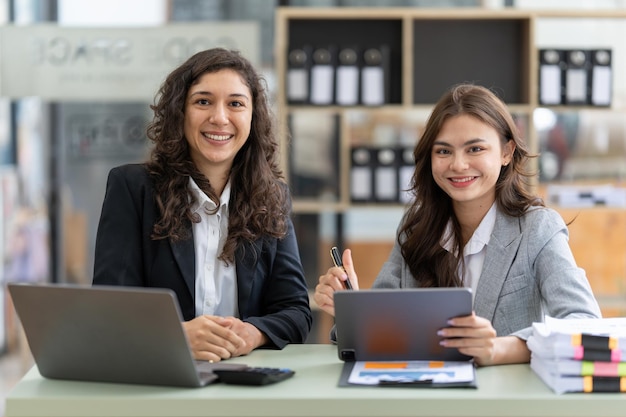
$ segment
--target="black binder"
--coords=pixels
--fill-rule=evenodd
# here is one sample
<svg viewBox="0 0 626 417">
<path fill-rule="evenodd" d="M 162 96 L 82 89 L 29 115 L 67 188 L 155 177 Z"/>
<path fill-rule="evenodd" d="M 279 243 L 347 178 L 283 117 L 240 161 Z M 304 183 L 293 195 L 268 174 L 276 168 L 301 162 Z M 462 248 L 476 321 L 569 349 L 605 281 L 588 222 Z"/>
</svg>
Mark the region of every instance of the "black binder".
<svg viewBox="0 0 626 417">
<path fill-rule="evenodd" d="M 564 72 L 566 67 L 565 56 L 565 51 L 554 49 L 543 49 L 539 51 L 540 55 L 539 92 L 539 103 L 542 105 L 558 105 L 563 104 L 564 79 Z"/>
<path fill-rule="evenodd" d="M 312 59 L 310 89 L 310 103 L 316 105 L 329 105 L 333 104 L 334 96 L 335 58 L 335 48 L 331 46 L 315 48 L 312 53 Z"/>
<path fill-rule="evenodd" d="M 565 104 L 572 105 L 584 105 L 588 103 L 589 89 L 589 74 L 590 66 L 589 51 L 580 49 L 566 51 L 566 62 L 567 64 L 565 86 Z"/>
<path fill-rule="evenodd" d="M 398 190 L 398 173 L 399 163 L 397 151 L 392 147 L 385 147 L 377 150 L 375 155 L 374 180 L 374 197 L 376 202 L 397 202 L 399 197 Z"/>
<path fill-rule="evenodd" d="M 372 150 L 364 146 L 356 146 L 351 151 L 350 187 L 350 196 L 352 202 L 370 202 L 374 200 L 373 189 L 373 179 L 374 155 Z"/>
<path fill-rule="evenodd" d="M 366 48 L 363 52 L 363 61 L 361 73 L 361 104 L 371 106 L 382 105 L 389 102 L 389 56 L 390 54 L 388 46 L 384 45 L 379 47 Z"/>
<path fill-rule="evenodd" d="M 309 102 L 309 73 L 312 60 L 312 51 L 310 46 L 305 46 L 301 47 L 294 47 L 289 50 L 287 61 L 287 74 L 286 85 L 287 101 L 291 104 L 305 104 Z"/>
<path fill-rule="evenodd" d="M 597 106 L 610 106 L 612 99 L 612 51 L 609 49 L 601 49 L 591 51 L 591 95 L 590 104 Z"/>
<path fill-rule="evenodd" d="M 399 192 L 398 201 L 404 204 L 408 203 L 412 200 L 413 196 L 408 190 L 410 189 L 412 179 L 415 169 L 415 163 L 413 155 L 414 147 L 401 147 L 397 149 L 399 161 L 398 174 Z"/>
<path fill-rule="evenodd" d="M 344 106 L 350 106 L 359 104 L 359 82 L 360 78 L 359 57 L 358 49 L 355 47 L 345 47 L 338 51 L 336 72 L 335 95 L 335 100 L 336 104 Z"/>
</svg>

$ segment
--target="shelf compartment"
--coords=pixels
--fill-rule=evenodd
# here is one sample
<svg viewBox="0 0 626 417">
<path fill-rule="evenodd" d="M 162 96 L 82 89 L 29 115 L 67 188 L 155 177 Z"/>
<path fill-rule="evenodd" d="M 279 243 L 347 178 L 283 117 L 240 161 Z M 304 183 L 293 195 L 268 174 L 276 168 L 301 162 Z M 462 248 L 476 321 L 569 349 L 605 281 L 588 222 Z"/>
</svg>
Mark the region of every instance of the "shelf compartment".
<svg viewBox="0 0 626 417">
<path fill-rule="evenodd" d="M 528 63 L 530 59 L 529 37 L 530 19 L 526 18 L 496 19 L 416 19 L 413 26 L 413 104 L 422 104 L 435 103 L 448 88 L 455 84 L 469 82 L 482 85 L 493 90 L 508 104 L 526 104 L 530 102 L 528 93 L 529 79 Z"/>
<path fill-rule="evenodd" d="M 289 130 L 291 134 L 291 139 L 288 150 L 289 154 L 288 181 L 291 188 L 291 192 L 295 200 L 306 199 L 312 199 L 329 203 L 338 202 L 341 189 L 339 180 L 342 167 L 340 159 L 339 138 L 339 116 L 330 112 L 300 111 L 290 113 L 288 118 Z"/>
<path fill-rule="evenodd" d="M 386 45 L 389 49 L 388 72 L 388 91 L 386 104 L 402 104 L 402 94 L 403 88 L 402 81 L 402 19 L 289 19 L 287 27 L 289 44 L 285 53 L 295 48 L 311 47 L 313 49 L 332 46 L 337 50 L 346 47 L 355 47 L 362 51 L 367 48 L 379 48 Z"/>
</svg>

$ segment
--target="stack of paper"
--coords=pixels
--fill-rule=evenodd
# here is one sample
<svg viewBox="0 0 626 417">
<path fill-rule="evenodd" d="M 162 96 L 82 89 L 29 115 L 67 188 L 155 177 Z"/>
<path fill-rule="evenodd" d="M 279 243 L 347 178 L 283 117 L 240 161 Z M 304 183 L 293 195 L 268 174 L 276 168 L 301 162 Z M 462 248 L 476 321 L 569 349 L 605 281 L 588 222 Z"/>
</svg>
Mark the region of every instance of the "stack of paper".
<svg viewBox="0 0 626 417">
<path fill-rule="evenodd" d="M 533 333 L 526 342 L 531 352 L 531 368 L 545 383 L 557 393 L 574 392 L 626 392 L 626 318 L 582 319 L 557 319 L 547 316 L 544 323 L 533 323 Z"/>
</svg>

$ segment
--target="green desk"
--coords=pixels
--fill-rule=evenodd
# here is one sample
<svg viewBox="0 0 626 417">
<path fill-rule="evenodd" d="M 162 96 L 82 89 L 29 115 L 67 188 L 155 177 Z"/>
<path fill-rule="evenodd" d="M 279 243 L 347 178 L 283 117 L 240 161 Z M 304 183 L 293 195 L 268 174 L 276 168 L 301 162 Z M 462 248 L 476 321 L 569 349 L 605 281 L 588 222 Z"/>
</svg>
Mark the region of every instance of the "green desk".
<svg viewBox="0 0 626 417">
<path fill-rule="evenodd" d="M 224 416 L 235 417 L 248 416 L 287 417 L 306 416 L 474 416 L 478 417 L 501 416 L 526 416 L 601 417 L 626 415 L 626 394 L 554 394 L 533 372 L 528 365 L 500 366 L 481 368 L 477 371 L 479 389 L 431 389 L 399 387 L 388 388 L 376 387 L 336 387 L 342 364 L 337 357 L 336 347 L 331 345 L 289 345 L 282 351 L 259 350 L 246 357 L 238 358 L 235 362 L 274 367 L 289 367 L 296 371 L 295 377 L 281 383 L 262 387 L 248 387 L 217 384 L 197 389 L 188 389 L 131 385 L 48 380 L 41 377 L 36 367 L 30 370 L 9 394 L 6 401 L 6 417 L 31 416 Z"/>
</svg>

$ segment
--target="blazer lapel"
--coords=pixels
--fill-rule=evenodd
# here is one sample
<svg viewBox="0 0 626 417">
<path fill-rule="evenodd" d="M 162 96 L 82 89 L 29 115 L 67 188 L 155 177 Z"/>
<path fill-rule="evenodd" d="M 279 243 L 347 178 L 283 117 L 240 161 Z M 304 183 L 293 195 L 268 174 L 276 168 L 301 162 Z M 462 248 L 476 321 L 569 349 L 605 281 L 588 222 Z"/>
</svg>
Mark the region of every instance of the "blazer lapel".
<svg viewBox="0 0 626 417">
<path fill-rule="evenodd" d="M 478 285 L 474 302 L 476 315 L 492 320 L 502 287 L 509 270 L 518 251 L 522 236 L 519 219 L 498 212 L 494 229 L 488 245 L 480 279 Z"/>
<path fill-rule="evenodd" d="M 244 306 L 250 306 L 250 301 L 254 287 L 254 282 L 257 275 L 257 270 L 261 261 L 262 247 L 262 240 L 260 239 L 250 244 L 246 243 L 237 247 L 235 254 L 236 275 L 237 275 L 238 306 L 240 318 L 248 317 L 248 312 L 243 310 Z"/>
<path fill-rule="evenodd" d="M 195 258 L 193 234 L 191 228 L 189 230 L 190 234 L 190 238 L 176 242 L 170 242 L 173 254 L 183 278 L 191 294 L 195 295 Z"/>
</svg>

